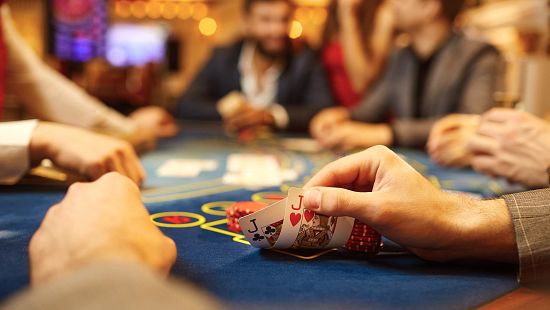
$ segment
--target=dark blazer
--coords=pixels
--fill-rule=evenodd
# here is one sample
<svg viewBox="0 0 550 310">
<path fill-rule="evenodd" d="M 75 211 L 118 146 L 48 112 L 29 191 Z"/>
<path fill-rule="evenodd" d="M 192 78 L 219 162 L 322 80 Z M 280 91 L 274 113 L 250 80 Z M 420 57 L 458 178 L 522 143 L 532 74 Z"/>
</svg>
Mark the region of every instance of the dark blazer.
<svg viewBox="0 0 550 310">
<path fill-rule="evenodd" d="M 278 89 L 275 101 L 286 109 L 289 117 L 289 123 L 288 130 L 297 131 L 307 130 L 309 122 L 314 115 L 323 108 L 333 105 L 333 100 L 324 71 L 315 53 L 310 48 L 304 48 L 290 57 L 279 79 Z M 241 77 L 238 67 L 243 41 L 240 41 L 232 46 L 216 49 L 211 58 L 200 72 L 179 101 L 176 114 L 179 118 L 201 120 L 220 120 L 220 116 L 216 109 L 216 104 L 219 100 L 232 91 L 241 91 Z"/>
<path fill-rule="evenodd" d="M 399 146 L 416 147 L 424 147 L 432 126 L 436 120 L 448 114 L 455 113 L 480 114 L 493 106 L 493 99 L 500 56 L 495 48 L 487 44 L 471 40 L 460 34 L 453 34 L 436 55 L 427 76 L 423 101 L 421 105 L 420 118 L 415 118 L 415 82 L 419 65 L 418 61 L 411 48 L 397 48 L 393 51 L 382 79 L 378 82 L 359 106 L 352 113 L 352 118 L 359 121 L 374 123 L 386 122 L 389 114 L 396 119 L 391 122 L 394 135 L 395 144 Z"/>
</svg>

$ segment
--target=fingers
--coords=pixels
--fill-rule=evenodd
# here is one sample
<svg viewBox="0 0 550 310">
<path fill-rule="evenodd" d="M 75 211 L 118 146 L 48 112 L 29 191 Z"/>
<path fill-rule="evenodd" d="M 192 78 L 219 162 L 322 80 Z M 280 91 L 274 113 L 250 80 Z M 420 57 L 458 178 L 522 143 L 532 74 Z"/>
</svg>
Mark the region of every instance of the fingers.
<svg viewBox="0 0 550 310">
<path fill-rule="evenodd" d="M 518 115 L 518 111 L 512 109 L 506 108 L 494 108 L 482 115 L 482 119 L 484 122 L 486 121 L 502 123 L 507 121 L 514 117 L 514 116 Z"/>
<path fill-rule="evenodd" d="M 467 144 L 467 150 L 474 154 L 493 154 L 493 155 L 497 153 L 499 149 L 499 144 L 497 140 L 490 137 L 485 136 L 481 135 L 476 135 L 471 138 Z"/>
<path fill-rule="evenodd" d="M 394 153 L 385 146 L 375 146 L 361 152 L 342 158 L 327 165 L 311 178 L 311 180 L 303 187 L 308 188 L 321 186 L 322 187 L 341 187 L 358 191 L 371 191 L 375 182 L 382 180 L 383 176 L 388 173 L 391 174 L 391 170 L 409 167 Z"/>
<path fill-rule="evenodd" d="M 479 156 L 474 156 L 471 161 L 472 166 L 475 171 L 493 176 L 499 175 L 498 174 L 498 160 L 494 156 L 486 155 L 477 155 Z"/>
<path fill-rule="evenodd" d="M 372 200 L 372 193 L 360 193 L 340 188 L 318 187 L 314 187 L 307 190 L 304 195 L 304 206 L 307 208 L 328 216 L 350 216 L 361 220 L 362 221 L 370 222 L 369 217 L 369 204 Z"/>
<path fill-rule="evenodd" d="M 137 155 L 134 150 L 130 147 L 123 153 L 122 164 L 127 172 L 126 176 L 133 180 L 137 185 L 141 185 L 146 177 L 146 173 Z"/>
</svg>

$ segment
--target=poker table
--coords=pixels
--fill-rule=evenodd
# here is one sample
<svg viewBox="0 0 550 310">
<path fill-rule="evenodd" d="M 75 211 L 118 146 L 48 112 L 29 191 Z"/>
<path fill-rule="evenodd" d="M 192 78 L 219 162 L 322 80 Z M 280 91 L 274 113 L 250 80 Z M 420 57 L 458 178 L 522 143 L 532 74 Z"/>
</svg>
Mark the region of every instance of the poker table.
<svg viewBox="0 0 550 310">
<path fill-rule="evenodd" d="M 340 249 L 311 251 L 284 251 L 262 250 L 251 247 L 241 235 L 228 230 L 225 209 L 238 201 L 261 201 L 267 203 L 282 198 L 289 187 L 302 185 L 311 174 L 339 156 L 329 152 L 309 153 L 287 150 L 281 144 L 285 137 L 275 135 L 245 144 L 224 134 L 222 130 L 210 124 L 195 124 L 184 128 L 179 137 L 159 142 L 158 149 L 141 157 L 149 176 L 142 190 L 142 199 L 151 214 L 151 220 L 176 242 L 179 256 L 172 270 L 173 276 L 187 279 L 219 298 L 222 303 L 233 308 L 261 306 L 271 308 L 359 308 L 462 309 L 479 307 L 518 290 L 515 266 L 503 264 L 471 262 L 453 263 L 433 263 L 416 258 L 389 240 L 385 240 L 382 252 L 373 257 Z M 49 207 L 63 197 L 64 189 L 17 186 L 0 188 L 0 301 L 28 284 L 28 242 Z M 489 197 L 521 190 L 502 181 L 479 175 L 469 170 L 443 169 L 431 163 L 426 155 L 418 150 L 396 149 L 407 161 L 436 185 L 446 190 L 468 192 L 478 196 Z M 275 186 L 254 188 L 230 184 L 224 181 L 227 157 L 234 153 L 257 154 L 270 154 L 277 157 L 282 166 L 295 172 L 295 178 Z M 160 177 L 157 170 L 166 161 L 175 158 L 210 160 L 217 162 L 215 169 L 206 170 L 193 177 Z M 258 178 L 262 178 L 262 171 L 257 171 Z"/>
</svg>

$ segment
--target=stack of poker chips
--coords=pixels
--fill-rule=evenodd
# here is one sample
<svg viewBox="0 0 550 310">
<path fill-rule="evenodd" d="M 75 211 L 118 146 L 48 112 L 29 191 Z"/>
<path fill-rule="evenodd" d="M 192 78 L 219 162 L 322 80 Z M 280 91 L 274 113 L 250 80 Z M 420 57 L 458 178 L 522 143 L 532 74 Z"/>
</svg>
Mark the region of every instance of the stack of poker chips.
<svg viewBox="0 0 550 310">
<path fill-rule="evenodd" d="M 381 243 L 381 235 L 377 231 L 365 224 L 355 219 L 353 230 L 347 242 L 344 246 L 344 248 L 350 251 L 360 252 L 370 254 L 376 254 L 380 251 Z"/>
<path fill-rule="evenodd" d="M 237 233 L 241 233 L 241 228 L 238 222 L 240 218 L 248 215 L 258 211 L 266 207 L 268 205 L 262 202 L 248 201 L 243 201 L 241 202 L 237 202 L 232 205 L 226 209 L 226 215 L 228 224 L 228 230 Z"/>
</svg>

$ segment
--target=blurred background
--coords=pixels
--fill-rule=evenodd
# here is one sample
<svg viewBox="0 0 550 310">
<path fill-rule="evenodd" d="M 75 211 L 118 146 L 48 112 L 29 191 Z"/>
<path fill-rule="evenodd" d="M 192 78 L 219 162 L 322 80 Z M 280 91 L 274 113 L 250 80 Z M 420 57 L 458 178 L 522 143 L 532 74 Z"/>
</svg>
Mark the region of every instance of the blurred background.
<svg viewBox="0 0 550 310">
<path fill-rule="evenodd" d="M 216 46 L 229 44 L 241 35 L 241 0 L 221 0 L 201 1 L 179 0 L 11 0 L 8 2 L 18 29 L 22 36 L 47 63 L 109 105 L 126 113 L 140 106 L 154 104 L 170 108 L 210 55 L 211 50 Z M 495 44 L 505 55 L 499 87 L 494 99 L 503 105 L 520 105 L 529 110 L 546 109 L 550 104 L 550 87 L 545 87 L 550 80 L 549 43 L 549 0 L 469 0 L 465 3 L 467 8 L 455 27 L 463 30 L 469 35 Z M 297 7 L 289 36 L 296 40 L 302 40 L 315 47 L 319 45 L 328 10 L 329 0 L 295 0 Z M 395 43 L 406 42 L 406 37 L 398 36 Z"/>
</svg>

